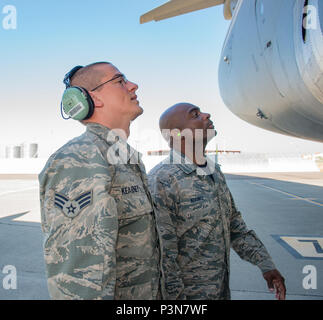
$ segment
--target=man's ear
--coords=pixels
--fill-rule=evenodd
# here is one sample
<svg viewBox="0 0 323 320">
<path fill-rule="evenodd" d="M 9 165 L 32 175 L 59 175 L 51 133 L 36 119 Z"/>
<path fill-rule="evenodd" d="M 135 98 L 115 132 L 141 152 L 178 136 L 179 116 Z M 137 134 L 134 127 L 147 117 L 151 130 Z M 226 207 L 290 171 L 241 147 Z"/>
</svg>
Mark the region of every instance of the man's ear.
<svg viewBox="0 0 323 320">
<path fill-rule="evenodd" d="M 91 92 L 89 93 L 93 101 L 96 108 L 102 108 L 104 106 L 103 102 L 95 93 Z"/>
</svg>

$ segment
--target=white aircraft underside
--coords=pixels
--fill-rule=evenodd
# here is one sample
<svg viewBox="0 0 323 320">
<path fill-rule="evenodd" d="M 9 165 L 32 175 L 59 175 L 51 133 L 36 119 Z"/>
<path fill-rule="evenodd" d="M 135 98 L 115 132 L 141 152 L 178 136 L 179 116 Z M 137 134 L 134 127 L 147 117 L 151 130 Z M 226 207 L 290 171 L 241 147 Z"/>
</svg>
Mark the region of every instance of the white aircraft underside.
<svg viewBox="0 0 323 320">
<path fill-rule="evenodd" d="M 172 0 L 142 16 L 141 24 L 152 20 L 157 21 L 168 18 L 217 5 L 224 4 L 224 18 L 232 19 L 222 51 L 219 70 L 219 86 L 223 101 L 232 112 L 245 121 L 262 128 L 287 135 L 315 141 L 323 142 L 323 0 Z"/>
</svg>

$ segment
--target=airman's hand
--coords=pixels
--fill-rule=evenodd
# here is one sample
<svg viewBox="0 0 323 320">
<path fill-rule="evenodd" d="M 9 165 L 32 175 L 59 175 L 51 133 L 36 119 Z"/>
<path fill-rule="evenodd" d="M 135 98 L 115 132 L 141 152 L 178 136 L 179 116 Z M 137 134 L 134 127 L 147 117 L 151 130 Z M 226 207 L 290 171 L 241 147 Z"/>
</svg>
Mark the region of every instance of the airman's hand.
<svg viewBox="0 0 323 320">
<path fill-rule="evenodd" d="M 267 283 L 269 290 L 272 292 L 276 291 L 276 299 L 281 300 L 285 300 L 286 293 L 285 280 L 282 276 L 278 270 L 275 269 L 264 273 L 263 276 Z"/>
</svg>

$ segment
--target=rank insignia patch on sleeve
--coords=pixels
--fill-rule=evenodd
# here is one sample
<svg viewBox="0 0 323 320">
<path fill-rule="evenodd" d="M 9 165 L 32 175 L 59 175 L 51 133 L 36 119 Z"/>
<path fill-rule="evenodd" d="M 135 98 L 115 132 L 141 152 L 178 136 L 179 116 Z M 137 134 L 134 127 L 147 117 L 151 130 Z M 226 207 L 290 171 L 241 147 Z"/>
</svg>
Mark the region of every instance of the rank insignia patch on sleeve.
<svg viewBox="0 0 323 320">
<path fill-rule="evenodd" d="M 64 195 L 57 193 L 55 193 L 55 199 L 54 203 L 57 208 L 61 209 L 65 216 L 69 218 L 73 218 L 77 216 L 80 212 L 91 204 L 92 204 L 93 194 L 92 196 L 92 191 L 87 191 L 89 192 L 84 193 L 73 200 L 68 199 L 68 197 Z"/>
</svg>

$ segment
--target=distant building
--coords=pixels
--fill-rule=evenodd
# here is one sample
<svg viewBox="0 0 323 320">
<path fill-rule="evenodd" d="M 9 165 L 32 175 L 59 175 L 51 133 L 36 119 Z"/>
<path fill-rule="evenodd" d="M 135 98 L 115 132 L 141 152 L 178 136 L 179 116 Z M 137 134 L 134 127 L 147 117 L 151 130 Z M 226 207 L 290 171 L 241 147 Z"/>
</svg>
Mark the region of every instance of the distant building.
<svg viewBox="0 0 323 320">
<path fill-rule="evenodd" d="M 24 144 L 16 145 L 7 145 L 3 148 L 0 148 L 0 158 L 13 159 L 20 159 L 24 158 L 25 159 L 34 158 L 38 158 L 38 144 L 36 143 L 22 143 Z"/>
<path fill-rule="evenodd" d="M 206 154 L 211 153 L 209 154 L 214 154 L 218 153 L 223 154 L 240 154 L 241 152 L 242 151 L 230 150 L 205 150 Z M 168 155 L 170 151 L 171 150 L 158 150 L 154 151 L 149 151 L 147 152 L 148 156 L 157 156 Z"/>
</svg>

